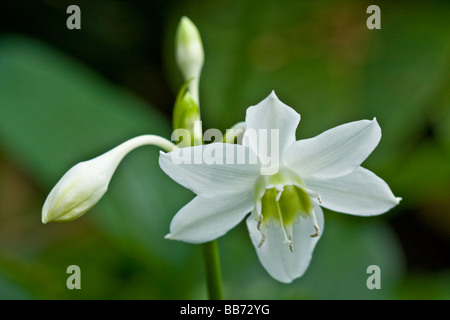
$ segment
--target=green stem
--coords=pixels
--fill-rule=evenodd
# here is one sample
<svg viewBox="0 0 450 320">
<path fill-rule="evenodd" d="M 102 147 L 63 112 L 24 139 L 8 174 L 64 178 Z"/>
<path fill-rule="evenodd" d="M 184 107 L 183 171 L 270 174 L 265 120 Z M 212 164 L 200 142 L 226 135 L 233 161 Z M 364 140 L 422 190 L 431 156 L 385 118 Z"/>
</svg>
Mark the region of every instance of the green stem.
<svg viewBox="0 0 450 320">
<path fill-rule="evenodd" d="M 219 300 L 223 299 L 222 290 L 222 284 L 221 273 L 218 249 L 217 240 L 215 240 L 202 244 L 203 257 L 204 261 L 205 269 L 207 284 L 209 299 L 212 300 Z"/>
</svg>

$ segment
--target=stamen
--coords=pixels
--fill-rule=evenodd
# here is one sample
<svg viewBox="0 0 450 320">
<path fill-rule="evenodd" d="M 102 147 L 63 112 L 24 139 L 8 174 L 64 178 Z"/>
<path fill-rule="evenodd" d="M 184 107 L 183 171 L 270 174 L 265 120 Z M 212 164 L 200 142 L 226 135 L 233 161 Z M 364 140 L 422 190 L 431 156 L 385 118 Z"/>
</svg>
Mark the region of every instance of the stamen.
<svg viewBox="0 0 450 320">
<path fill-rule="evenodd" d="M 281 228 L 283 232 L 284 238 L 284 243 L 289 245 L 290 247 L 292 243 L 292 237 L 288 237 L 286 232 L 283 220 L 281 213 L 280 207 L 278 201 L 277 203 L 277 209 L 280 220 Z"/>
<path fill-rule="evenodd" d="M 311 237 L 316 237 L 320 235 L 320 228 L 316 225 L 314 225 L 314 227 L 316 231 L 317 232 L 312 235 L 309 236 Z"/>
<path fill-rule="evenodd" d="M 322 200 L 320 194 L 316 194 L 316 196 L 320 204 L 322 204 Z"/>
<path fill-rule="evenodd" d="M 260 230 L 263 219 L 263 216 L 261 215 L 260 214 L 257 222 L 257 230 Z"/>
<path fill-rule="evenodd" d="M 296 184 L 297 187 L 301 189 L 307 194 L 310 196 L 317 198 L 318 202 L 321 204 L 322 204 L 322 200 L 320 194 L 316 192 L 301 185 Z"/>
<path fill-rule="evenodd" d="M 262 237 L 258 245 L 258 248 L 260 248 L 263 244 L 265 241 L 266 237 L 265 232 L 261 232 Z"/>
<path fill-rule="evenodd" d="M 318 225 L 317 220 L 315 214 L 313 210 L 311 210 L 309 214 L 310 218 L 311 217 L 314 227 L 316 231 L 313 235 L 309 236 L 312 237 L 316 237 L 320 235 L 320 227 Z"/>
<path fill-rule="evenodd" d="M 255 201 L 255 206 L 256 214 L 257 216 L 261 215 L 262 210 L 262 206 L 261 199 L 257 199 L 259 200 Z"/>
<path fill-rule="evenodd" d="M 292 235 L 290 235 L 289 238 L 290 241 L 289 248 L 292 253 L 294 251 L 293 246 L 293 242 Z"/>
<path fill-rule="evenodd" d="M 280 199 L 283 191 L 284 191 L 284 187 L 276 187 L 277 192 L 278 191 L 275 201 L 276 200 L 277 203 Z"/>
</svg>

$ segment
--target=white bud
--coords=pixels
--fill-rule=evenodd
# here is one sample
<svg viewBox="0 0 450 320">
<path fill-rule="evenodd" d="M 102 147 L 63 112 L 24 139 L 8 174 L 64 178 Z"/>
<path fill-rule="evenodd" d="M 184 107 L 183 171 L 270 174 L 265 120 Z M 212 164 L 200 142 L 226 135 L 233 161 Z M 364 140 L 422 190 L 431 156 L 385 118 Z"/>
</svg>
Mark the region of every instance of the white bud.
<svg viewBox="0 0 450 320">
<path fill-rule="evenodd" d="M 81 216 L 94 206 L 101 198 L 107 190 L 109 182 L 113 174 L 105 170 L 106 166 L 103 168 L 101 164 L 107 159 L 96 158 L 89 161 L 81 162 L 70 169 L 61 179 L 52 190 L 45 201 L 42 211 L 42 222 L 46 223 L 50 221 L 71 221 Z"/>
<path fill-rule="evenodd" d="M 42 222 L 45 223 L 52 221 L 59 222 L 73 220 L 81 216 L 94 206 L 102 197 L 107 190 L 110 181 L 117 167 L 126 154 L 138 147 L 144 145 L 154 145 L 170 151 L 175 147 L 173 143 L 161 137 L 152 135 L 142 135 L 129 140 L 123 143 L 111 150 L 97 157 L 87 161 L 81 162 L 72 167 L 59 181 L 51 191 L 46 200 L 43 206 L 42 213 Z"/>
<path fill-rule="evenodd" d="M 195 102 L 199 105 L 198 92 L 199 80 L 204 61 L 204 54 L 202 42 L 198 29 L 190 19 L 186 17 L 182 17 L 177 30 L 175 42 L 176 59 L 185 81 L 190 81 L 188 87 L 190 92 L 193 97 Z"/>
</svg>

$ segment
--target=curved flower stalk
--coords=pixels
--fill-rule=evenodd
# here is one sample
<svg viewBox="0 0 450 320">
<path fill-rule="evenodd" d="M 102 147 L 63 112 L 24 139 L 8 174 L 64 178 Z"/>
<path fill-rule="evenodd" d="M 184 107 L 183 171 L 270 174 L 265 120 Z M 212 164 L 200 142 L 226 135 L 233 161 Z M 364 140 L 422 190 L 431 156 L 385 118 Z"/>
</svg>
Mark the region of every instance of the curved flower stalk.
<svg viewBox="0 0 450 320">
<path fill-rule="evenodd" d="M 109 151 L 97 157 L 90 160 L 78 163 L 69 170 L 64 175 L 50 192 L 43 206 L 42 213 L 42 222 L 45 223 L 52 221 L 58 222 L 67 221 L 71 221 L 81 216 L 89 210 L 100 200 L 107 190 L 110 181 L 117 167 L 124 157 L 131 151 L 138 147 L 145 145 L 152 145 L 157 146 L 167 151 L 170 151 L 176 148 L 173 143 L 161 137 L 153 135 L 143 135 L 128 140 Z"/>
<path fill-rule="evenodd" d="M 281 102 L 273 91 L 264 101 L 247 109 L 242 145 L 218 143 L 175 150 L 169 153 L 161 153 L 159 162 L 161 167 L 172 179 L 195 192 L 197 196 L 179 211 L 172 220 L 167 238 L 193 243 L 202 243 L 218 238 L 242 221 L 248 213 L 252 213 L 246 221 L 250 236 L 260 261 L 269 274 L 278 281 L 288 283 L 303 275 L 309 265 L 313 250 L 323 231 L 324 219 L 321 206 L 338 212 L 362 216 L 380 215 L 399 203 L 400 198 L 395 197 L 386 183 L 370 171 L 360 166 L 377 145 L 381 137 L 381 130 L 376 119 L 351 122 L 331 129 L 313 138 L 296 141 L 295 134 L 301 116 L 294 110 Z"/>
</svg>

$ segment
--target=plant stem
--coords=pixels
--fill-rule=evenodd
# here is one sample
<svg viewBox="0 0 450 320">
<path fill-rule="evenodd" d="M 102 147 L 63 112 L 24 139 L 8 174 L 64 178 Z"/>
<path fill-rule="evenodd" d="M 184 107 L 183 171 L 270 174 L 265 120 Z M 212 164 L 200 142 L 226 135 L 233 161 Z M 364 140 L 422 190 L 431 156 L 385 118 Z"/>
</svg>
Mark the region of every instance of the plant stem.
<svg viewBox="0 0 450 320">
<path fill-rule="evenodd" d="M 203 257 L 204 261 L 206 277 L 209 299 L 212 300 L 219 300 L 223 299 L 222 290 L 222 282 L 220 264 L 219 254 L 218 249 L 217 240 L 215 240 L 202 244 Z"/>
</svg>

